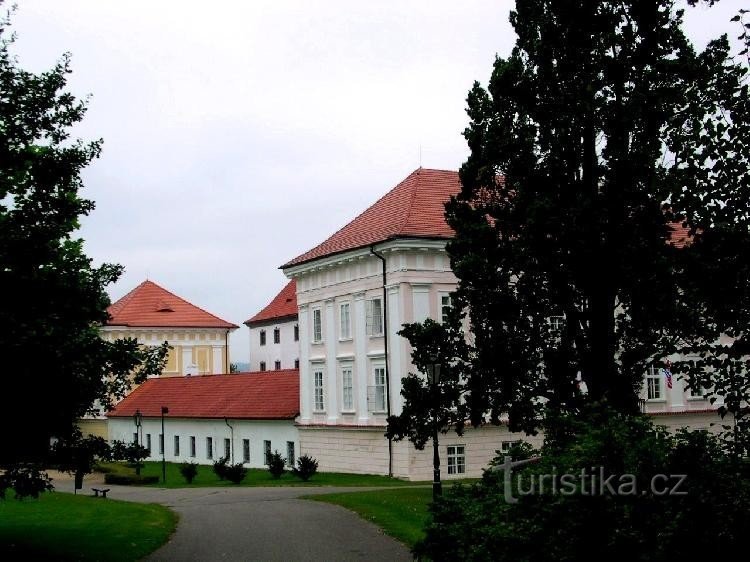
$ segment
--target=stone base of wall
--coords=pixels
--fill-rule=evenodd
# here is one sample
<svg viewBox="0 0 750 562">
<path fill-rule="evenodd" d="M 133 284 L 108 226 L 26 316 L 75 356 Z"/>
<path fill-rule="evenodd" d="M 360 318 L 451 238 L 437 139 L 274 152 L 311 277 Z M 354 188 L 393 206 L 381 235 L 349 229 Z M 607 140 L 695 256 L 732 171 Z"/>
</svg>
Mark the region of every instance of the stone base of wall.
<svg viewBox="0 0 750 562">
<path fill-rule="evenodd" d="M 385 428 L 351 428 L 344 426 L 318 427 L 306 427 L 300 424 L 299 429 L 301 454 L 307 454 L 317 459 L 320 471 L 388 475 L 388 441 L 384 436 Z M 439 449 L 441 461 L 441 478 L 445 480 L 472 477 L 481 477 L 482 471 L 495 456 L 503 441 L 526 440 L 537 446 L 541 445 L 541 436 L 531 437 L 509 432 L 505 426 L 491 426 L 477 429 L 467 429 L 462 437 L 457 436 L 453 431 L 439 437 Z M 393 476 L 416 481 L 431 481 L 433 477 L 433 449 L 430 441 L 422 452 L 415 449 L 410 443 L 393 441 Z M 465 454 L 465 473 L 448 474 L 447 447 L 451 445 L 463 445 Z"/>
</svg>

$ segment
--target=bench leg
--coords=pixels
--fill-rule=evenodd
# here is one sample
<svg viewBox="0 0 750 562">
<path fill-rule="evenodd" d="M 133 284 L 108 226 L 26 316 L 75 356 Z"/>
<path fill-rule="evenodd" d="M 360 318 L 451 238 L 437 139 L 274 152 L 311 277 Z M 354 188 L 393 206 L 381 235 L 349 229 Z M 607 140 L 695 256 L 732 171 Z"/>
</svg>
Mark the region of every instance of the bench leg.
<svg viewBox="0 0 750 562">
<path fill-rule="evenodd" d="M 107 492 L 106 491 L 102 491 L 102 496 L 105 500 L 107 496 Z"/>
</svg>

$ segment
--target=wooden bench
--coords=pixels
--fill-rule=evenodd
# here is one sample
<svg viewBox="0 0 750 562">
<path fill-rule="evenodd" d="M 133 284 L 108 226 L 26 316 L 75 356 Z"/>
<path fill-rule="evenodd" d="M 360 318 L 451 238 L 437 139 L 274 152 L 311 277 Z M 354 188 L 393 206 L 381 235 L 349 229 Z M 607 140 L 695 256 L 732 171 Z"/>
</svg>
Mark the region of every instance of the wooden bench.
<svg viewBox="0 0 750 562">
<path fill-rule="evenodd" d="M 102 498 L 107 498 L 106 494 L 111 490 L 109 489 L 105 489 L 91 488 L 94 492 L 95 497 L 99 497 L 100 492 Z"/>
</svg>

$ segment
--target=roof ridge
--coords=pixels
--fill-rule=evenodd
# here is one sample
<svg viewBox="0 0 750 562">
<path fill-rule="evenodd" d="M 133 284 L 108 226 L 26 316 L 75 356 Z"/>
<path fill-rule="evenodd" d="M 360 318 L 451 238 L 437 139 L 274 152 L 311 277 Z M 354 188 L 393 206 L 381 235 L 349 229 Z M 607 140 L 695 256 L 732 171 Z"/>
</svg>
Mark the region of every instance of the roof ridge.
<svg viewBox="0 0 750 562">
<path fill-rule="evenodd" d="M 217 316 L 197 305 L 179 296 L 158 284 L 147 279 L 144 283 L 151 283 L 162 290 L 186 304 L 191 306 L 212 317 L 217 320 L 234 325 L 234 322 L 229 322 Z"/>
<path fill-rule="evenodd" d="M 421 176 L 422 167 L 421 166 L 407 177 L 402 184 L 409 180 L 412 176 L 416 175 L 415 183 L 410 196 L 409 203 L 403 224 L 399 227 L 399 232 L 403 232 L 409 223 L 414 205 L 414 201 L 418 190 L 419 189 Z"/>
</svg>

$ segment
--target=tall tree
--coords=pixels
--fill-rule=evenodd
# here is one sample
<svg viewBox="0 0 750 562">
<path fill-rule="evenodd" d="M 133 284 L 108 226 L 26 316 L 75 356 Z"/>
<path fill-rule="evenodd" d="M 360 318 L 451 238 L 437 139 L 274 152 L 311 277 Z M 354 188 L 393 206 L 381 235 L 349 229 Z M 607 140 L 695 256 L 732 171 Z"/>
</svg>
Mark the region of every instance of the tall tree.
<svg viewBox="0 0 750 562">
<path fill-rule="evenodd" d="M 120 276 L 122 266 L 107 264 L 95 268 L 84 252 L 82 240 L 75 237 L 80 217 L 92 212 L 94 203 L 79 196 L 82 169 L 100 154 L 101 141 L 88 143 L 70 138 L 70 129 L 83 118 L 87 105 L 65 90 L 71 60 L 67 54 L 50 70 L 37 75 L 23 70 L 9 50 L 12 44 L 7 19 L 0 23 L 0 286 L 4 301 L 0 309 L 0 355 L 3 359 L 3 398 L 0 410 L 3 444 L 0 450 L 0 465 L 46 459 L 51 436 L 70 437 L 76 419 L 94 409 L 96 400 L 105 409 L 131 385 L 160 370 L 166 351 L 165 347 L 141 348 L 133 338 L 108 343 L 99 337 L 99 327 L 106 322 L 109 299 L 104 288 Z"/>
<path fill-rule="evenodd" d="M 533 431 L 555 415 L 576 412 L 583 401 L 606 402 L 617 411 L 634 414 L 645 371 L 673 352 L 691 359 L 674 365 L 693 385 L 705 387 L 713 400 L 721 394 L 729 411 L 740 418 L 746 415 L 741 401 L 747 398 L 750 245 L 750 109 L 746 56 L 733 58 L 727 36 L 719 37 L 698 54 L 682 31 L 683 11 L 671 0 L 621 1 L 530 0 L 517 3 L 510 20 L 519 38 L 509 58 L 497 58 L 487 89 L 475 83 L 468 96 L 469 125 L 464 134 L 472 152 L 460 171 L 462 192 L 448 203 L 445 216 L 457 234 L 447 247 L 459 284 L 453 301 L 468 312 L 473 340 L 462 388 L 464 415 L 476 425 L 508 415 L 511 429 Z"/>
</svg>

